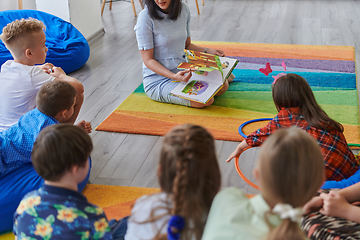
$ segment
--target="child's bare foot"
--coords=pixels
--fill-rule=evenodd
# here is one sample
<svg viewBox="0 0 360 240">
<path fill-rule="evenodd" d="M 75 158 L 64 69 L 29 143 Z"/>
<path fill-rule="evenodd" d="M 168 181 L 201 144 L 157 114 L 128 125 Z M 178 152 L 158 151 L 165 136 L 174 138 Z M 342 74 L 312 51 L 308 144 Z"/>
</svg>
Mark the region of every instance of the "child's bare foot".
<svg viewBox="0 0 360 240">
<path fill-rule="evenodd" d="M 83 120 L 79 122 L 75 125 L 78 126 L 83 129 L 88 133 L 91 133 L 92 131 L 92 127 L 90 122 Z"/>
<path fill-rule="evenodd" d="M 229 77 L 228 76 L 227 80 L 229 83 L 233 82 L 234 78 L 235 80 L 235 76 L 232 72 Z"/>
</svg>

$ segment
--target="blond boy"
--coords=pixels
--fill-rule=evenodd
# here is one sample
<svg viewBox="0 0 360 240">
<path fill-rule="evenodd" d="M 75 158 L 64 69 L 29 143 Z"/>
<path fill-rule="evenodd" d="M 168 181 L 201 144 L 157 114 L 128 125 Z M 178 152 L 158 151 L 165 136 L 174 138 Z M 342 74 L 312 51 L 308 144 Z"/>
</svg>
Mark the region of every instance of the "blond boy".
<svg viewBox="0 0 360 240">
<path fill-rule="evenodd" d="M 65 81 L 72 85 L 77 90 L 76 102 L 73 115 L 68 119 L 67 123 L 74 123 L 77 117 L 84 99 L 83 92 L 84 92 L 83 85 L 76 79 L 66 75 L 64 71 L 59 67 L 55 67 L 50 63 L 44 63 L 46 58 L 47 48 L 45 45 L 46 39 L 44 31 L 46 27 L 42 22 L 36 19 L 31 18 L 27 19 L 15 20 L 4 27 L 0 38 L 4 43 L 6 47 L 12 54 L 14 60 L 9 60 L 1 66 L 0 79 L 0 131 L 4 131 L 17 122 L 20 117 L 36 107 L 36 95 L 41 86 L 46 82 L 56 80 Z"/>
</svg>

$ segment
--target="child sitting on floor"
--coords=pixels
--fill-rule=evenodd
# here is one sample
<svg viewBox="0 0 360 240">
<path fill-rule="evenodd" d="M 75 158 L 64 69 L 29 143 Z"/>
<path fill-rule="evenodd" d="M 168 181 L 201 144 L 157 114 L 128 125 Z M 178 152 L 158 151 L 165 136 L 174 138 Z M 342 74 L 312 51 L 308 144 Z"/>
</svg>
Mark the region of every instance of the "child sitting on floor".
<svg viewBox="0 0 360 240">
<path fill-rule="evenodd" d="M 137 200 L 133 208 L 128 223 L 127 231 L 125 237 L 126 240 L 151 239 L 193 239 L 200 240 L 206 220 L 212 201 L 216 194 L 220 189 L 221 183 L 221 179 L 219 167 L 216 156 L 213 137 L 202 127 L 189 124 L 174 127 L 165 137 L 160 156 L 160 161 L 158 171 L 158 176 L 161 189 L 161 193 L 145 196 Z"/>
<path fill-rule="evenodd" d="M 248 199 L 238 188 L 229 188 L 222 191 L 215 197 L 208 217 L 202 240 L 222 239 L 223 240 L 245 239 L 249 240 L 254 239 L 258 240 L 262 239 L 271 240 L 295 240 L 306 239 L 300 228 L 300 223 L 302 215 L 302 206 L 315 195 L 318 189 L 323 182 L 324 176 L 324 167 L 322 155 L 319 147 L 315 139 L 297 127 L 290 127 L 292 128 L 282 129 L 271 135 L 265 142 L 261 149 L 257 165 L 254 171 L 254 175 L 258 183 L 260 190 L 260 194 Z"/>
<path fill-rule="evenodd" d="M 279 78 L 273 86 L 272 93 L 273 99 L 276 107 L 279 112 L 276 117 L 271 120 L 265 127 L 259 129 L 247 136 L 245 140 L 240 143 L 236 149 L 227 160 L 229 163 L 234 157 L 238 157 L 244 149 L 250 146 L 252 147 L 261 145 L 267 138 L 267 137 L 281 128 L 296 126 L 303 129 L 316 139 L 322 151 L 325 164 L 326 176 L 326 180 L 335 180 L 337 181 L 348 178 L 354 174 L 358 169 L 358 163 L 352 152 L 349 148 L 343 132 L 344 129 L 342 125 L 328 116 L 321 108 L 318 104 L 310 87 L 306 80 L 302 77 L 296 74 L 288 74 Z"/>
<path fill-rule="evenodd" d="M 304 206 L 305 213 L 309 213 L 311 211 L 318 211 L 324 215 L 343 218 L 360 224 L 360 207 L 350 204 L 352 203 L 360 201 L 360 182 L 355 184 L 338 191 L 333 190 L 328 193 L 321 193 L 320 196 L 315 197 Z"/>
<path fill-rule="evenodd" d="M 302 226 L 304 230 L 311 239 L 328 239 L 332 240 L 339 239 L 359 239 L 360 210 L 359 206 L 360 196 L 360 183 L 356 183 L 356 184 L 338 191 L 332 190 L 328 193 L 321 193 L 320 196 L 314 197 L 304 206 L 304 213 L 309 215 L 304 216 L 302 222 Z"/>
<path fill-rule="evenodd" d="M 47 127 L 39 134 L 34 144 L 32 155 L 32 162 L 35 169 L 40 176 L 45 180 L 45 184 L 39 189 L 28 193 L 21 201 L 14 215 L 14 225 L 13 232 L 20 239 L 113 239 L 110 226 L 102 209 L 89 203 L 86 198 L 82 194 L 78 192 L 78 184 L 84 180 L 88 174 L 90 168 L 88 159 L 93 147 L 91 139 L 85 131 L 72 125 L 66 124 L 60 124 Z"/>
<path fill-rule="evenodd" d="M 45 27 L 43 23 L 36 19 L 30 18 L 28 19 L 15 20 L 4 27 L 0 38 L 4 43 L 6 47 L 12 54 L 14 60 L 9 60 L 1 66 L 0 79 L 0 94 L 1 98 L 0 105 L 0 131 L 4 131 L 17 122 L 22 115 L 36 107 L 35 100 L 37 92 L 44 83 L 49 81 L 58 80 L 65 81 L 71 84 L 77 91 L 76 102 L 74 109 L 74 114 L 65 122 L 74 123 L 77 117 L 83 102 L 83 85 L 76 79 L 66 75 L 64 71 L 59 67 L 55 67 L 49 63 L 39 66 L 34 66 L 37 64 L 44 64 L 48 48 L 44 45 L 46 40 L 44 31 Z"/>
<path fill-rule="evenodd" d="M 27 113 L 19 119 L 19 121 L 8 129 L 0 133 L 0 206 L 0 217 L 1 221 L 0 228 L 0 232 L 11 230 L 12 226 L 12 217 L 15 210 L 21 199 L 25 194 L 42 186 L 43 180 L 36 172 L 33 167 L 31 161 L 31 154 L 33 146 L 37 136 L 41 130 L 47 126 L 60 123 L 65 122 L 73 115 L 77 92 L 73 86 L 66 82 L 60 81 L 52 81 L 44 84 L 40 89 L 37 95 L 37 108 Z M 79 126 L 89 132 L 91 132 L 91 123 L 82 121 Z M 85 187 L 88 177 L 79 185 L 80 192 Z"/>
</svg>

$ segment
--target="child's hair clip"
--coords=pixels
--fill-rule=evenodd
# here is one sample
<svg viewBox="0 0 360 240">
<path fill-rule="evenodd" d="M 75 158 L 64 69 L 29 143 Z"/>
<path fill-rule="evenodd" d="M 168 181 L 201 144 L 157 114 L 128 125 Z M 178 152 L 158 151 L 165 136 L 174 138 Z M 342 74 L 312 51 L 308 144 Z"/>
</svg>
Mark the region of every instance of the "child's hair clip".
<svg viewBox="0 0 360 240">
<path fill-rule="evenodd" d="M 169 240 L 179 240 L 180 238 L 180 234 L 181 230 L 185 227 L 185 221 L 183 217 L 178 215 L 173 215 L 170 219 L 168 223 L 167 236 Z"/>
<path fill-rule="evenodd" d="M 272 212 L 276 214 L 282 219 L 289 219 L 294 222 L 299 223 L 301 223 L 301 219 L 304 212 L 304 210 L 300 207 L 294 208 L 289 204 L 277 203 L 279 204 L 276 204 L 272 211 Z"/>
<path fill-rule="evenodd" d="M 274 80 L 272 84 L 276 84 L 275 83 L 278 79 L 279 78 L 286 75 L 286 73 L 279 73 L 279 74 L 275 76 L 271 76 L 275 79 Z"/>
</svg>

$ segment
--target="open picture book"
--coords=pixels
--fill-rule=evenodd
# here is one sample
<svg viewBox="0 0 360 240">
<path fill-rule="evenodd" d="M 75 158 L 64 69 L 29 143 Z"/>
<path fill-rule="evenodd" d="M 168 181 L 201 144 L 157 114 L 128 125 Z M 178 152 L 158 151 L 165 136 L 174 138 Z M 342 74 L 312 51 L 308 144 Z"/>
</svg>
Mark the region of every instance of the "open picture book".
<svg viewBox="0 0 360 240">
<path fill-rule="evenodd" d="M 178 65 L 178 69 L 192 69 L 192 76 L 188 82 L 181 82 L 171 91 L 171 95 L 190 100 L 206 104 L 223 86 L 224 82 L 228 78 L 238 62 L 238 60 L 226 57 L 221 57 L 206 53 L 188 50 L 185 50 L 186 61 Z"/>
</svg>

